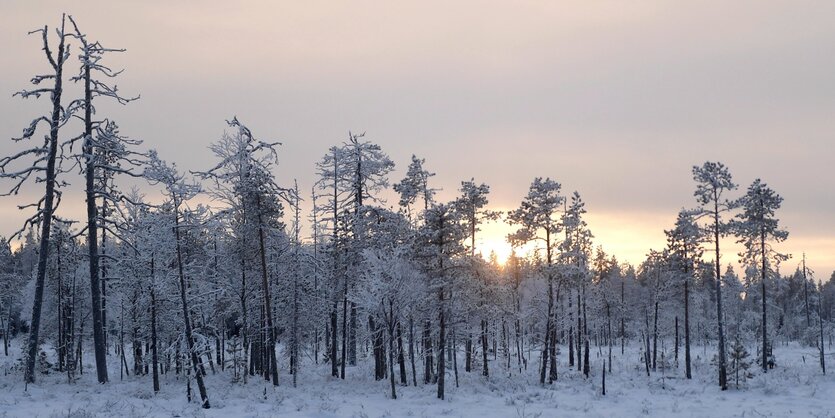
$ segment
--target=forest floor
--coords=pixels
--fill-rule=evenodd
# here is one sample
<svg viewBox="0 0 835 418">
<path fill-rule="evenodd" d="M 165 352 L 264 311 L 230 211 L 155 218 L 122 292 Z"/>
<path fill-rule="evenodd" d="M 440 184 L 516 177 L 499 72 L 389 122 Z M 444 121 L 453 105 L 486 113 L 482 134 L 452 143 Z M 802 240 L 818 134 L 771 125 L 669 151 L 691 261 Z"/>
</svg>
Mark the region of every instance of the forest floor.
<svg viewBox="0 0 835 418">
<path fill-rule="evenodd" d="M 451 370 L 447 377 L 446 400 L 437 400 L 435 385 L 422 385 L 418 369 L 418 386 L 397 386 L 398 400 L 391 399 L 389 380 L 373 380 L 373 364 L 365 363 L 347 369 L 348 380 L 331 379 L 328 365 L 305 364 L 298 376 L 298 387 L 293 389 L 290 375 L 281 369 L 281 384 L 277 389 L 257 378 L 251 379 L 247 385 L 231 382 L 231 375 L 223 371 L 206 379 L 212 409 L 202 410 L 197 401 L 187 403 L 185 379 L 169 374 L 161 377 L 162 391 L 153 395 L 150 376 L 120 378 L 115 356 L 111 358 L 110 385 L 95 384 L 94 365 L 85 363 L 85 373 L 73 384 L 67 384 L 66 376 L 54 373 L 38 376 L 38 382 L 24 390 L 22 375 L 9 369 L 18 357 L 22 341 L 15 341 L 9 358 L 0 354 L 0 417 L 270 417 L 541 417 L 732 417 L 835 417 L 835 374 L 821 375 L 816 349 L 794 345 L 774 347 L 778 367 L 764 374 L 752 365 L 753 377 L 736 389 L 732 374 L 730 390 L 722 392 L 716 384 L 715 370 L 707 361 L 713 354 L 712 349 L 693 349 L 693 380 L 683 379 L 683 364 L 676 368 L 674 363 L 647 376 L 637 347 L 627 347 L 626 356 L 621 356 L 619 346 L 613 354 L 613 371 L 606 376 L 607 395 L 601 395 L 601 368 L 607 351 L 592 350 L 592 376 L 586 380 L 576 369 L 568 370 L 564 346 L 559 359 L 559 378 L 552 386 L 539 386 L 534 362 L 522 373 L 515 369 L 510 377 L 499 361 L 490 361 L 491 377 L 484 380 L 478 371 L 467 373 L 460 369 L 458 388 Z M 196 386 L 192 385 L 197 400 Z"/>
</svg>

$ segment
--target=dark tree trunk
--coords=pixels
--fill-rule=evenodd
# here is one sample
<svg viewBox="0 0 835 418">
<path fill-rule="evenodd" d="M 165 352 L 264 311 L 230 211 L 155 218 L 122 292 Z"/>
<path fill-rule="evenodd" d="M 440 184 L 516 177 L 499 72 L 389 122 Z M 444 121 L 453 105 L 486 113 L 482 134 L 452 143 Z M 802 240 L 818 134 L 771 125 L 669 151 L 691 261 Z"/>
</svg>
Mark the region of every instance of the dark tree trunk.
<svg viewBox="0 0 835 418">
<path fill-rule="evenodd" d="M 767 352 L 768 354 L 767 346 L 767 304 L 766 281 L 767 274 L 765 236 L 765 232 L 761 230 L 761 257 L 762 265 L 761 272 L 762 294 L 762 341 L 763 345 L 762 352 L 763 353 L 762 360 L 763 373 L 767 373 Z M 805 285 L 805 278 L 804 280 L 804 287 Z"/>
<path fill-rule="evenodd" d="M 186 293 L 186 281 L 183 267 L 182 254 L 180 242 L 179 219 L 179 212 L 178 214 L 179 203 L 174 196 L 175 236 L 181 300 L 186 337 L 187 348 L 190 356 L 202 402 L 203 409 L 209 409 L 210 405 L 202 375 L 199 369 L 199 362 L 197 354 L 194 348 L 194 342 Z"/>
<path fill-rule="evenodd" d="M 685 307 L 685 321 L 684 325 L 685 349 L 685 364 L 686 378 L 691 380 L 692 376 L 691 371 L 690 334 L 690 326 L 689 303 L 689 277 L 686 277 L 684 285 Z"/>
<path fill-rule="evenodd" d="M 106 357 L 106 348 L 104 336 L 104 327 L 101 296 L 101 285 L 99 281 L 100 269 L 99 265 L 98 232 L 98 208 L 96 204 L 95 169 L 96 163 L 95 152 L 93 148 L 92 93 L 90 66 L 84 65 L 85 113 L 84 121 L 85 133 L 83 152 L 87 157 L 85 171 L 86 208 L 87 212 L 87 236 L 90 283 L 92 305 L 94 348 L 98 383 L 106 383 L 108 379 Z"/>
<path fill-rule="evenodd" d="M 472 366 L 472 352 L 473 348 L 472 343 L 472 337 L 468 332 L 468 337 L 465 343 L 465 372 L 471 372 Z"/>
<path fill-rule="evenodd" d="M 338 341 L 337 342 L 338 312 L 337 314 L 338 306 L 338 301 L 334 301 L 334 304 L 330 314 L 330 336 L 331 340 L 330 345 L 330 351 L 331 373 L 333 377 L 339 377 L 337 350 Z"/>
<path fill-rule="evenodd" d="M 583 325 L 581 307 L 581 293 L 579 289 L 578 290 L 576 303 L 577 305 L 577 333 L 575 342 L 576 342 L 577 367 L 577 371 L 582 371 L 582 358 L 581 360 L 582 347 Z"/>
<path fill-rule="evenodd" d="M 620 326 L 621 348 L 621 354 L 624 355 L 625 347 L 625 316 L 624 318 L 625 311 L 625 293 L 624 289 L 625 285 L 625 282 L 622 278 L 621 283 L 621 317 Z"/>
<path fill-rule="evenodd" d="M 263 221 L 261 217 L 261 197 L 259 196 L 257 200 L 259 240 L 261 269 L 262 277 L 262 287 L 264 294 L 264 310 L 266 318 L 266 330 L 267 336 L 266 346 L 273 387 L 279 385 L 275 348 L 275 329 L 273 325 L 271 302 L 271 294 L 270 290 L 267 270 L 265 236 L 264 234 Z"/>
<path fill-rule="evenodd" d="M 160 390 L 158 354 L 157 331 L 157 325 L 156 321 L 157 313 L 157 306 L 154 285 L 152 284 L 150 289 L 151 305 L 151 343 L 153 388 L 155 393 L 158 393 Z M 152 274 L 153 276 L 153 257 L 152 255 L 151 268 Z"/>
<path fill-rule="evenodd" d="M 394 327 L 390 323 L 389 327 L 389 342 L 388 346 L 389 362 L 389 371 L 390 383 L 392 399 L 397 399 L 394 368 L 395 357 L 394 340 Z M 385 348 L 382 348 L 383 352 L 385 352 Z"/>
<path fill-rule="evenodd" d="M 583 372 L 585 377 L 588 378 L 590 373 L 589 352 L 590 349 L 589 344 L 590 344 L 588 330 L 587 326 L 586 305 L 586 301 L 585 286 L 584 284 L 582 289 L 583 297 L 583 327 L 584 347 L 584 351 Z"/>
<path fill-rule="evenodd" d="M 718 202 L 719 198 L 717 192 L 714 192 L 714 228 L 715 250 L 716 295 L 717 305 L 718 347 L 719 385 L 722 390 L 727 390 L 727 378 L 726 359 L 725 342 L 723 318 L 721 288 L 720 253 L 720 229 Z M 763 334 L 765 340 L 765 331 Z"/>
<path fill-rule="evenodd" d="M 343 300 L 342 332 L 341 363 L 340 378 L 344 380 L 345 379 L 345 375 L 347 348 L 347 320 L 348 312 L 347 307 L 348 303 L 347 298 L 347 283 L 344 289 Z"/>
<path fill-rule="evenodd" d="M 489 377 L 488 357 L 488 345 L 487 326 L 487 322 L 484 318 L 481 321 L 481 334 L 482 356 L 482 375 L 485 377 Z"/>
<path fill-rule="evenodd" d="M 403 341 L 402 334 L 402 328 L 399 319 L 396 326 L 397 338 L 397 360 L 399 367 L 401 385 L 407 386 L 407 377 L 405 361 Z"/>
<path fill-rule="evenodd" d="M 679 337 L 679 320 L 678 316 L 675 316 L 674 325 L 675 329 L 674 354 L 675 358 L 676 366 L 678 365 L 679 353 L 679 346 L 680 342 Z"/>
<path fill-rule="evenodd" d="M 438 298 L 440 307 L 439 314 L 439 335 L 438 352 L 437 397 L 442 400 L 444 399 L 445 389 L 444 385 L 445 381 L 445 351 L 444 349 L 446 344 L 445 323 L 444 289 L 441 287 L 438 292 Z"/>
<path fill-rule="evenodd" d="M 414 334 L 414 325 L 412 315 L 409 318 L 409 355 L 410 359 L 413 378 L 413 385 L 417 387 L 416 376 L 416 368 L 415 361 L 414 342 L 415 339 Z"/>
<path fill-rule="evenodd" d="M 424 323 L 423 336 L 422 334 L 423 342 L 423 355 L 425 360 L 424 383 L 428 384 L 433 382 L 433 370 L 434 366 L 433 351 L 431 337 L 431 322 L 427 319 Z"/>
<path fill-rule="evenodd" d="M 357 308 L 356 303 L 352 301 L 350 304 L 349 333 L 348 338 L 348 364 L 355 366 L 357 362 L 357 337 L 356 339 L 357 331 Z"/>
<path fill-rule="evenodd" d="M 653 371 L 656 371 L 657 363 L 657 352 L 658 330 L 658 306 L 659 304 L 657 300 L 655 301 L 654 312 L 653 337 L 652 358 L 652 367 Z"/>
</svg>

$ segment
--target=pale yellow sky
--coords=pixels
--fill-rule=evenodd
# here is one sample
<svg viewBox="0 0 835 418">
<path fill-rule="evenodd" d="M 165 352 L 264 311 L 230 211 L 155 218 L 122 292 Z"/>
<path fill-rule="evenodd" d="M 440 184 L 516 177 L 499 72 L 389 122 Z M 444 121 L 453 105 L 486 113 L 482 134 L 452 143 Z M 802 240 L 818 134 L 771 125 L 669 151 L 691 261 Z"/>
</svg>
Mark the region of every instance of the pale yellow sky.
<svg viewBox="0 0 835 418">
<path fill-rule="evenodd" d="M 688 3 L 663 1 L 453 1 L 175 1 L 86 1 L 82 2 L 6 0 L 0 3 L 0 48 L 5 56 L 0 71 L 0 139 L 15 136 L 47 104 L 10 97 L 36 72 L 46 68 L 37 38 L 25 35 L 28 30 L 58 23 L 62 11 L 72 13 L 91 37 L 129 51 L 110 62 L 127 69 L 119 83 L 124 92 L 141 94 L 143 99 L 127 107 L 101 105 L 100 112 L 117 120 L 125 133 L 137 138 L 186 169 L 204 169 L 212 162 L 206 145 L 220 136 L 226 119 L 236 115 L 262 137 L 284 141 L 279 179 L 289 184 L 295 176 L 305 190 L 313 183 L 313 163 L 351 130 L 367 132 L 399 164 L 391 182 L 400 180 L 413 152 L 426 160 L 444 199 L 452 199 L 460 181 L 471 177 L 491 185 L 495 208 L 516 208 L 534 176 L 549 176 L 563 183 L 566 194 L 577 189 L 587 202 L 589 223 L 598 244 L 625 261 L 637 263 L 649 249 L 664 246 L 663 228 L 669 228 L 680 208 L 694 205 L 690 167 L 706 160 L 723 160 L 743 188 L 759 176 L 786 198 L 780 216 L 791 237 L 780 248 L 797 256 L 785 264 L 794 267 L 805 250 L 819 278 L 828 278 L 835 266 L 835 177 L 827 173 L 835 164 L 832 148 L 835 129 L 835 1 L 709 1 Z M 0 205 L 0 233 L 11 233 L 23 217 L 8 199 Z M 509 230 L 485 230 L 485 240 L 500 240 Z M 81 201 L 68 199 L 63 209 L 72 214 Z M 737 259 L 729 238 L 724 261 Z M 0 141 L 0 154 L 17 148 L 9 141 Z"/>
</svg>

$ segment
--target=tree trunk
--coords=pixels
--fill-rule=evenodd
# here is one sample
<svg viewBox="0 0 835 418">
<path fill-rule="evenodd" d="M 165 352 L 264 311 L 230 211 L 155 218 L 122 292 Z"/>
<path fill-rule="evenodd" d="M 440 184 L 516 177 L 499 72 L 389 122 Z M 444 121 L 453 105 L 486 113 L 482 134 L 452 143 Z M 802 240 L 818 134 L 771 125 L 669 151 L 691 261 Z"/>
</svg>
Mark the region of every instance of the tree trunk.
<svg viewBox="0 0 835 418">
<path fill-rule="evenodd" d="M 334 300 L 333 308 L 331 309 L 330 318 L 330 336 L 331 340 L 330 347 L 330 351 L 331 373 L 333 377 L 339 377 L 337 350 L 338 341 L 337 343 L 338 311 L 338 301 Z"/>
<path fill-rule="evenodd" d="M 763 373 L 767 373 L 767 352 L 768 354 L 767 346 L 767 311 L 766 276 L 766 255 L 765 236 L 765 232 L 761 230 L 761 256 L 762 266 L 761 271 L 762 293 L 762 340 L 763 344 L 762 353 L 763 353 L 762 360 Z M 805 279 L 804 281 L 804 287 L 805 285 Z"/>
<path fill-rule="evenodd" d="M 97 228 L 98 218 L 98 208 L 96 204 L 95 170 L 96 162 L 93 146 L 92 93 L 90 66 L 84 64 L 85 108 L 85 116 L 84 120 L 85 132 L 83 151 L 86 156 L 85 181 L 87 220 L 87 236 L 91 297 L 92 302 L 94 349 L 98 383 L 104 383 L 108 382 L 106 355 L 106 348 L 104 338 L 104 326 L 102 314 L 101 287 L 99 280 L 100 269 L 99 265 L 98 232 Z"/>
<path fill-rule="evenodd" d="M 482 375 L 485 377 L 489 377 L 488 357 L 488 345 L 487 326 L 487 322 L 484 318 L 481 321 L 481 334 L 482 356 Z"/>
<path fill-rule="evenodd" d="M 438 354 L 437 397 L 442 400 L 444 399 L 445 363 L 445 351 L 444 349 L 446 344 L 445 327 L 445 322 L 444 289 L 442 285 L 438 292 L 439 310 L 439 333 Z"/>
<path fill-rule="evenodd" d="M 347 281 L 346 283 L 343 295 L 343 305 L 342 328 L 341 366 L 340 375 L 341 379 L 345 380 L 345 375 L 347 348 L 347 320 L 348 312 L 347 307 L 348 303 L 347 298 Z"/>
<path fill-rule="evenodd" d="M 691 366 L 690 334 L 689 296 L 689 277 L 686 276 L 684 286 L 685 308 L 684 336 L 685 338 L 685 370 L 687 379 L 692 379 Z"/>
<path fill-rule="evenodd" d="M 412 316 L 410 314 L 409 321 L 409 353 L 412 371 L 413 379 L 413 385 L 417 387 L 416 378 L 416 367 L 415 363 L 414 342 L 414 325 Z"/>
<path fill-rule="evenodd" d="M 407 385 L 407 377 L 405 361 L 401 324 L 399 320 L 397 320 L 396 330 L 397 332 L 397 359 L 399 367 L 400 376 L 401 384 L 405 386 Z"/>
<path fill-rule="evenodd" d="M 279 382 L 275 349 L 276 344 L 275 339 L 275 329 L 273 325 L 271 302 L 271 294 L 270 290 L 267 270 L 265 240 L 263 222 L 261 215 L 260 194 L 257 200 L 260 258 L 262 274 L 262 286 L 264 294 L 264 310 L 266 318 L 267 334 L 267 338 L 266 345 L 273 386 L 278 386 Z"/>
<path fill-rule="evenodd" d="M 194 349 L 194 343 L 187 299 L 186 294 L 186 282 L 183 265 L 180 240 L 179 221 L 179 203 L 174 196 L 175 236 L 180 292 L 185 330 L 187 347 L 190 356 L 202 402 L 203 409 L 209 409 L 210 405 L 202 375 L 199 369 L 199 362 L 196 351 Z"/>
<path fill-rule="evenodd" d="M 657 300 L 657 295 L 656 298 L 654 312 L 653 337 L 652 360 L 652 367 L 653 371 L 657 370 L 656 365 L 657 367 L 657 353 L 658 331 L 658 306 L 659 304 Z"/>
<path fill-rule="evenodd" d="M 714 192 L 714 224 L 715 256 L 716 288 L 718 339 L 719 385 L 722 390 L 727 390 L 727 376 L 726 361 L 725 342 L 723 318 L 721 288 L 720 253 L 720 242 L 719 244 L 720 233 L 719 229 L 720 225 L 719 221 L 718 196 L 717 192 Z"/>
<path fill-rule="evenodd" d="M 151 263 L 151 272 L 152 282 L 150 287 L 151 309 L 151 343 L 152 367 L 153 387 L 154 393 L 158 393 L 160 390 L 158 353 L 157 332 L 157 307 L 155 286 L 154 273 L 154 254 L 152 254 Z"/>
<path fill-rule="evenodd" d="M 431 324 L 428 318 L 424 323 L 423 336 L 423 355 L 425 360 L 424 383 L 429 385 L 433 380 L 433 370 L 434 366 L 433 351 L 431 339 Z"/>
</svg>

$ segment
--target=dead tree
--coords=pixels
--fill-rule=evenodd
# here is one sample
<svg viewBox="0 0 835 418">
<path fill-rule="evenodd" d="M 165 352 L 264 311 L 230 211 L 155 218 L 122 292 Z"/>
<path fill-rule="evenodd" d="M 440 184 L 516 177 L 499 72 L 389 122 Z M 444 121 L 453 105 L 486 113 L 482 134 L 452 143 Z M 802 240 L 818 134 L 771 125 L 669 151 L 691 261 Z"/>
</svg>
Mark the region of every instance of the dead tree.
<svg viewBox="0 0 835 418">
<path fill-rule="evenodd" d="M 60 202 L 60 196 L 58 175 L 61 170 L 59 161 L 59 130 L 70 118 L 71 113 L 62 107 L 63 81 L 63 68 L 69 55 L 69 47 L 66 41 L 69 36 L 65 31 L 66 15 L 62 19 L 60 29 L 56 31 L 58 38 L 58 50 L 53 54 L 48 37 L 48 26 L 29 33 L 40 33 L 42 37 L 43 49 L 52 71 L 48 74 L 36 75 L 30 81 L 38 87 L 32 90 L 24 90 L 14 94 L 25 99 L 32 97 L 38 98 L 43 94 L 49 94 L 52 106 L 50 117 L 42 116 L 35 119 L 24 129 L 21 137 L 12 139 L 16 142 L 30 140 L 36 132 L 39 125 L 44 121 L 49 127 L 49 133 L 45 136 L 42 144 L 0 159 L 0 178 L 7 178 L 13 180 L 13 185 L 3 196 L 18 194 L 21 186 L 34 175 L 36 183 L 44 183 L 44 195 L 37 202 L 19 206 L 20 210 L 33 208 L 37 211 L 24 222 L 24 227 L 15 234 L 19 236 L 29 226 L 40 225 L 40 247 L 38 258 L 34 300 L 30 328 L 24 377 L 27 384 L 35 381 L 35 363 L 38 352 L 41 314 L 47 265 L 50 249 L 50 234 L 55 210 Z M 41 82 L 52 82 L 50 87 L 40 87 Z"/>
</svg>

